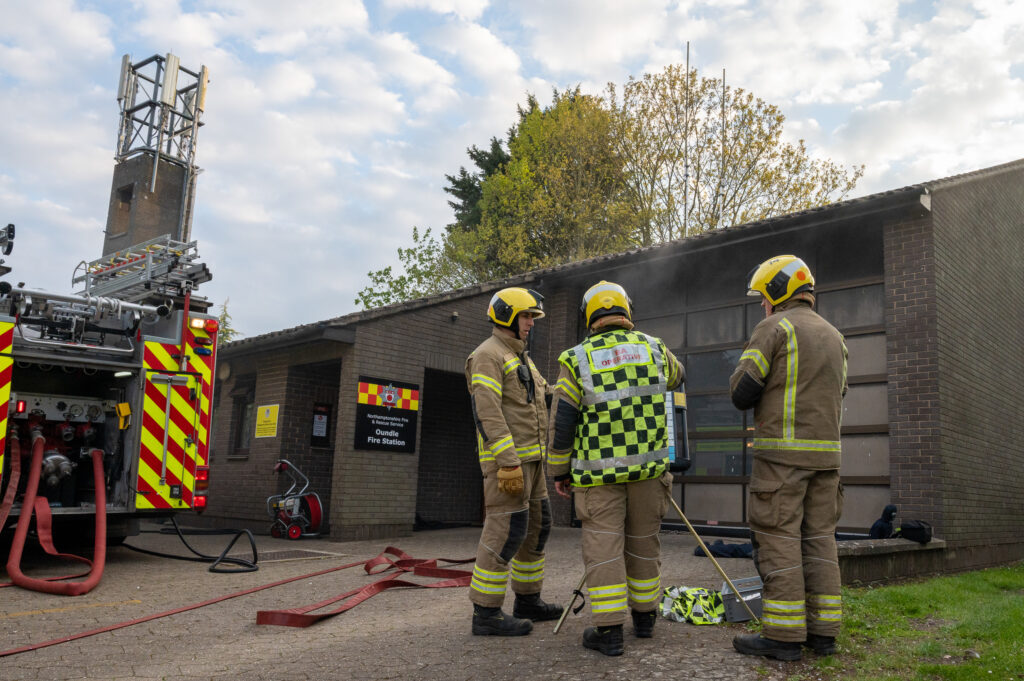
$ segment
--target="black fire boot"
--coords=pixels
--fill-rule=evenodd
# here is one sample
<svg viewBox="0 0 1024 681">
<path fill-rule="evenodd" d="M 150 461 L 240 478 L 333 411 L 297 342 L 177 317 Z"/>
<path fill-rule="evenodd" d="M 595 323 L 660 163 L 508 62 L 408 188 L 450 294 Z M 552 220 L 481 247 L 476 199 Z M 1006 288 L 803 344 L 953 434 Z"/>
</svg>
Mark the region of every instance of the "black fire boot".
<svg viewBox="0 0 1024 681">
<path fill-rule="evenodd" d="M 733 640 L 733 647 L 742 654 L 764 656 L 786 661 L 799 661 L 801 657 L 801 644 L 797 642 L 785 642 L 769 639 L 757 634 L 735 636 Z"/>
<path fill-rule="evenodd" d="M 638 638 L 653 638 L 653 631 L 657 617 L 657 611 L 639 612 L 635 610 L 631 610 L 631 614 L 633 623 L 635 636 Z"/>
<path fill-rule="evenodd" d="M 529 620 L 512 617 L 506 614 L 499 608 L 487 608 L 474 604 L 474 609 L 472 621 L 472 635 L 517 636 L 529 635 L 532 629 L 532 624 Z"/>
<path fill-rule="evenodd" d="M 534 594 L 516 594 L 513 609 L 513 616 L 517 618 L 526 619 L 538 622 L 558 619 L 563 611 L 562 606 L 547 603 L 540 599 L 540 593 Z"/>
<path fill-rule="evenodd" d="M 617 656 L 623 654 L 623 641 L 622 624 L 606 627 L 587 627 L 584 631 L 582 640 L 584 647 L 598 651 L 607 656 Z"/>
<path fill-rule="evenodd" d="M 834 654 L 836 651 L 835 637 L 824 636 L 808 633 L 806 642 L 803 644 L 810 648 L 818 655 L 826 656 Z"/>
</svg>

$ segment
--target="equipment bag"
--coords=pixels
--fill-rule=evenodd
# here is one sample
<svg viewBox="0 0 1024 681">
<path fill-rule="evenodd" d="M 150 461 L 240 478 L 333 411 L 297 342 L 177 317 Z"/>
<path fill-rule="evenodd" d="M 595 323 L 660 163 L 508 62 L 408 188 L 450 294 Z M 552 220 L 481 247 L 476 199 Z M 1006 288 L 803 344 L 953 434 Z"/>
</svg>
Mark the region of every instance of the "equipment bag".
<svg viewBox="0 0 1024 681">
<path fill-rule="evenodd" d="M 685 621 L 696 625 L 715 624 L 723 622 L 725 618 L 725 607 L 720 592 L 702 588 L 680 586 L 665 588 L 659 610 L 664 617 L 681 622 Z"/>
<path fill-rule="evenodd" d="M 925 544 L 931 540 L 933 535 L 932 526 L 927 522 L 920 520 L 903 520 L 901 524 L 895 531 L 894 536 Z"/>
</svg>

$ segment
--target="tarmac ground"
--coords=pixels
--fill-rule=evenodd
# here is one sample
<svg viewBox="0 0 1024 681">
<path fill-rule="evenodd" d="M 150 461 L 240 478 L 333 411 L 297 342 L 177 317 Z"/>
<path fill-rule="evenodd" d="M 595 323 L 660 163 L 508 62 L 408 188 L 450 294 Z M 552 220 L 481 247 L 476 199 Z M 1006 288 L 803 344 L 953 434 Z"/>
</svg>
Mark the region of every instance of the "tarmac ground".
<svg viewBox="0 0 1024 681">
<path fill-rule="evenodd" d="M 420 589 L 405 588 L 386 590 L 349 611 L 306 628 L 257 625 L 256 611 L 301 607 L 324 600 L 381 579 L 357 566 L 295 581 L 195 609 L 71 641 L 0 657 L 0 680 L 24 681 L 77 679 L 155 681 L 244 679 L 248 680 L 395 679 L 410 680 L 539 679 L 563 681 L 605 679 L 727 679 L 731 681 L 785 679 L 795 668 L 788 663 L 739 655 L 730 645 L 734 635 L 746 632 L 743 623 L 698 626 L 659 618 L 653 639 L 635 639 L 630 622 L 625 625 L 625 654 L 611 658 L 581 647 L 582 630 L 589 625 L 589 605 L 577 615 L 570 614 L 558 635 L 553 634 L 555 622 L 536 623 L 531 634 L 520 638 L 471 636 L 468 588 Z M 102 581 L 91 593 L 75 597 L 50 595 L 14 587 L 0 588 L 0 653 L 168 611 L 266 584 L 372 558 L 391 545 L 416 558 L 473 558 L 479 536 L 479 526 L 417 532 L 391 540 L 336 542 L 327 537 L 295 540 L 258 536 L 259 571 L 233 574 L 211 573 L 205 564 L 151 556 L 120 547 L 109 548 Z M 547 545 L 543 598 L 566 606 L 582 573 L 579 529 L 555 527 Z M 662 533 L 662 584 L 720 588 L 722 580 L 709 559 L 692 555 L 696 542 L 689 534 Z M 176 555 L 192 555 L 175 534 L 161 534 L 159 524 L 144 524 L 144 534 L 129 538 L 126 544 Z M 36 577 L 67 574 L 81 567 L 26 550 L 22 571 Z M 201 553 L 218 556 L 227 546 L 230 535 L 188 535 L 188 542 Z M 756 575 L 752 560 L 740 558 L 718 559 L 732 580 Z M 231 555 L 246 555 L 248 542 L 243 538 L 231 549 Z M 511 590 L 504 609 L 511 612 Z M 412 581 L 428 583 L 435 580 L 413 577 Z M 472 570 L 472 563 L 452 567 Z M 3 571 L 0 582 L 10 581 Z"/>
</svg>

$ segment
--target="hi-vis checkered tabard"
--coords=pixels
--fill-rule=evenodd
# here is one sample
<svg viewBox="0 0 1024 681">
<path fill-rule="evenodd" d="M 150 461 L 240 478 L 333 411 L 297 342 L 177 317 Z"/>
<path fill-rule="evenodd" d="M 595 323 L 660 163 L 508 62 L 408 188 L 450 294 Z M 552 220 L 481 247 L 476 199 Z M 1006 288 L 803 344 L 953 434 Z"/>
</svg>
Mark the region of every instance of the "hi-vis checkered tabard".
<svg viewBox="0 0 1024 681">
<path fill-rule="evenodd" d="M 562 353 L 558 360 L 570 370 L 581 389 L 579 404 L 581 412 L 570 465 L 574 486 L 591 486 L 649 479 L 662 475 L 668 464 L 665 394 L 670 383 L 666 373 L 666 351 L 661 340 L 639 332 L 616 329 L 588 337 L 583 343 Z"/>
</svg>

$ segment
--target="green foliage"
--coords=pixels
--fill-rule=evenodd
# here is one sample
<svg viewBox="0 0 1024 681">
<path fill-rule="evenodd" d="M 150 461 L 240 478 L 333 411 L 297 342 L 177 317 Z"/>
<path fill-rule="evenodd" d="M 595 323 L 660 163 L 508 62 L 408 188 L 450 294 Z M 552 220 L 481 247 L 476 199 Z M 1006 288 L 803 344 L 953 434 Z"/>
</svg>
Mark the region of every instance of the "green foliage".
<svg viewBox="0 0 1024 681">
<path fill-rule="evenodd" d="M 220 311 L 218 317 L 218 337 L 221 342 L 229 342 L 243 336 L 238 330 L 233 327 L 232 318 L 228 311 L 229 297 L 220 305 Z"/>
<path fill-rule="evenodd" d="M 459 265 L 448 258 L 443 247 L 432 236 L 429 228 L 421 233 L 418 228 L 413 227 L 413 244 L 410 248 L 398 248 L 399 259 L 404 271 L 402 275 L 395 275 L 391 265 L 369 273 L 370 285 L 361 290 L 354 302 L 362 305 L 364 310 L 431 295 L 442 291 L 471 284 L 473 279 L 460 270 Z"/>
<path fill-rule="evenodd" d="M 450 256 L 480 280 L 494 279 L 545 266 L 555 265 L 630 247 L 629 224 L 633 221 L 625 195 L 626 188 L 621 163 L 613 147 L 611 116 L 599 98 L 581 94 L 578 88 L 554 93 L 552 104 L 544 109 L 531 97 L 509 139 L 509 161 L 497 172 L 483 179 L 480 204 L 481 222 L 477 228 L 449 232 L 446 242 Z"/>
<path fill-rule="evenodd" d="M 482 217 L 480 205 L 482 197 L 482 182 L 487 178 L 502 171 L 511 158 L 498 139 L 492 137 L 489 148 L 484 151 L 473 145 L 466 152 L 480 171 L 471 173 L 461 166 L 457 175 L 446 175 L 449 185 L 443 190 L 456 199 L 448 202 L 454 211 L 456 222 L 447 227 L 448 231 L 456 230 L 465 231 L 478 227 Z"/>
<path fill-rule="evenodd" d="M 626 163 L 633 210 L 645 220 L 637 240 L 646 245 L 819 206 L 847 197 L 863 173 L 863 166 L 848 171 L 827 160 L 810 159 L 802 139 L 796 145 L 782 141 L 784 116 L 779 109 L 741 89 L 726 87 L 721 79 L 698 78 L 696 71 L 670 65 L 661 72 L 627 80 L 620 94 L 613 83 L 607 87 L 607 102 L 616 122 L 616 147 Z"/>
</svg>

